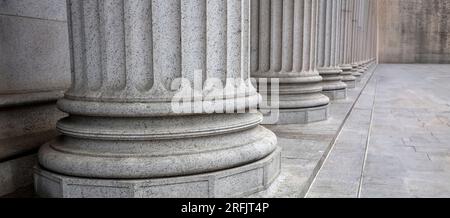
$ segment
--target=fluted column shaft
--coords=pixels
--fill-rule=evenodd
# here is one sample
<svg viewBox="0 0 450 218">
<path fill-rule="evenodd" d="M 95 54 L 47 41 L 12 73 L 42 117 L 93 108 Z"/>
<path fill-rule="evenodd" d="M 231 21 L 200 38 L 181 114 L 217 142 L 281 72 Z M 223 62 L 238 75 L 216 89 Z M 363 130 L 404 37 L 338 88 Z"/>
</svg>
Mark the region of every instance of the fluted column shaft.
<svg viewBox="0 0 450 218">
<path fill-rule="evenodd" d="M 352 16 L 351 16 L 353 11 L 351 7 L 351 0 L 342 0 L 341 5 L 342 5 L 341 16 L 342 17 L 341 22 L 341 37 L 342 35 L 341 42 L 341 57 L 340 66 L 343 71 L 342 75 L 343 77 L 342 81 L 347 84 L 347 88 L 356 88 L 356 77 L 352 74 L 351 55 L 351 46 L 352 40 L 351 36 Z"/>
<path fill-rule="evenodd" d="M 222 171 L 235 167 L 235 171 L 226 173 L 231 178 L 245 168 L 245 172 L 252 168 L 252 164 L 258 162 L 253 168 L 258 171 L 262 165 L 279 164 L 274 155 L 277 151 L 276 138 L 274 134 L 259 125 L 263 116 L 258 113 L 250 113 L 250 109 L 257 107 L 260 97 L 250 82 L 249 63 L 249 1 L 243 0 L 107 0 L 68 0 L 68 7 L 72 62 L 73 85 L 59 104 L 61 110 L 71 115 L 58 122 L 58 129 L 64 135 L 41 148 L 38 161 L 43 170 L 62 181 L 68 176 L 79 185 L 74 194 L 65 189 L 62 193 L 71 196 L 83 195 L 82 186 L 97 190 L 101 189 L 82 179 L 88 178 L 106 186 L 114 187 L 125 179 L 141 183 L 142 190 L 131 189 L 130 193 L 147 193 L 146 197 L 169 196 L 174 193 L 165 193 L 164 185 L 171 185 L 180 190 L 179 196 L 192 197 L 199 193 L 206 193 L 206 197 L 217 196 L 237 196 L 243 193 L 261 190 L 259 185 L 241 192 L 213 185 L 218 181 Z M 278 173 L 275 169 L 268 178 L 261 176 L 253 177 L 266 187 Z M 52 195 L 45 182 L 38 183 L 38 193 Z M 203 186 L 204 176 L 209 176 L 209 186 Z M 101 191 L 95 192 L 95 197 L 105 197 Z M 178 177 L 190 176 L 188 189 L 188 182 Z M 153 179 L 167 178 L 157 183 L 155 187 Z M 42 174 L 38 174 L 37 178 L 43 180 Z M 197 191 L 191 193 L 191 188 Z"/>
<path fill-rule="evenodd" d="M 362 34 L 361 38 L 362 38 L 360 46 L 361 54 L 359 60 L 359 66 L 360 72 L 364 72 L 368 70 L 370 66 L 376 63 L 375 61 L 377 56 L 377 38 L 378 40 L 377 31 L 377 7 L 376 5 L 377 1 L 373 0 L 360 0 L 362 5 L 361 8 L 362 12 L 361 16 L 362 22 Z"/>
<path fill-rule="evenodd" d="M 319 0 L 319 18 L 318 22 L 319 26 L 318 37 L 318 69 L 320 74 L 323 78 L 322 87 L 323 85 L 323 94 L 327 95 L 331 99 L 346 99 L 346 91 L 347 85 L 342 82 L 342 71 L 338 65 L 337 58 L 339 50 L 339 36 L 338 32 L 339 28 L 338 25 L 340 21 L 339 18 L 341 7 L 341 1 L 331 0 Z"/>
<path fill-rule="evenodd" d="M 377 33 L 378 25 L 378 19 L 377 21 L 378 13 L 378 2 L 373 0 L 372 1 L 373 6 L 374 4 L 374 9 L 372 9 L 373 15 L 372 14 L 373 20 L 373 25 L 371 28 L 373 32 L 373 37 L 372 42 L 373 46 L 372 51 L 372 59 L 376 62 L 378 57 L 377 57 L 378 39 L 378 35 L 377 37 L 378 31 Z"/>
<path fill-rule="evenodd" d="M 358 24 L 358 41 L 357 56 L 357 60 L 360 64 L 360 68 L 362 66 L 363 62 L 362 56 L 362 52 L 364 36 L 364 27 L 365 17 L 367 14 L 367 10 L 365 9 L 366 7 L 365 0 L 359 0 L 359 7 L 360 11 L 358 15 L 359 19 Z M 362 73 L 364 72 L 363 70 Z"/>
<path fill-rule="evenodd" d="M 362 74 L 360 70 L 360 64 L 358 54 L 359 54 L 358 49 L 359 51 L 359 26 L 361 9 L 360 6 L 360 0 L 351 0 L 351 6 L 352 10 L 351 17 L 352 21 L 351 28 L 351 46 L 351 50 L 350 63 L 352 66 L 352 72 L 353 76 L 355 76 L 358 82 L 362 80 L 361 79 Z"/>
<path fill-rule="evenodd" d="M 367 33 L 367 40 L 366 44 L 367 44 L 365 56 L 368 64 L 373 64 L 376 59 L 377 55 L 377 9 L 378 11 L 376 4 L 378 3 L 374 0 L 367 0 L 368 8 L 368 12 Z"/>
<path fill-rule="evenodd" d="M 252 45 L 252 58 L 251 69 L 252 77 L 259 79 L 264 78 L 275 79 L 279 80 L 280 116 L 279 123 L 305 123 L 327 119 L 327 109 L 329 102 L 329 98 L 321 94 L 322 88 L 321 84 L 322 79 L 316 67 L 317 63 L 316 59 L 318 6 L 319 0 L 253 0 L 252 3 Z M 317 112 L 318 116 L 311 115 L 311 112 Z"/>
<path fill-rule="evenodd" d="M 374 45 L 373 41 L 375 41 L 376 37 L 376 31 L 374 31 L 376 28 L 374 24 L 376 22 L 374 17 L 375 15 L 374 11 L 376 10 L 374 2 L 375 1 L 369 0 L 370 6 L 370 11 L 369 16 L 370 20 L 368 24 L 368 40 L 367 45 L 368 43 L 367 54 L 367 58 L 369 62 L 372 61 L 373 55 L 372 57 L 373 45 Z"/>
<path fill-rule="evenodd" d="M 365 11 L 363 16 L 364 20 L 363 27 L 363 36 L 361 42 L 361 60 L 363 64 L 362 68 L 363 68 L 364 72 L 368 70 L 369 61 L 368 54 L 370 46 L 370 38 L 369 33 L 370 35 L 370 30 L 371 12 L 372 14 L 371 2 L 368 0 L 364 0 L 364 11 Z"/>
<path fill-rule="evenodd" d="M 357 67 L 356 68 L 357 74 L 358 72 L 361 77 L 365 71 L 363 67 L 363 63 L 361 58 L 361 54 L 362 46 L 364 21 L 365 9 L 364 11 L 365 3 L 364 5 L 365 0 L 356 0 L 356 5 L 354 6 L 358 9 L 357 10 L 355 17 L 355 23 L 356 21 L 355 28 L 355 36 L 356 34 L 355 43 L 356 43 L 355 48 L 354 62 Z"/>
<path fill-rule="evenodd" d="M 368 69 L 366 65 L 367 65 L 364 53 L 365 53 L 367 41 L 367 36 L 368 18 L 369 14 L 368 1 L 366 0 L 360 0 L 360 7 L 359 5 L 360 11 L 359 15 L 358 36 L 358 52 L 357 59 L 359 67 L 358 68 L 360 73 L 365 73 Z"/>
<path fill-rule="evenodd" d="M 362 0 L 366 4 L 366 8 L 365 27 L 365 36 L 363 44 L 364 48 L 363 55 L 363 62 L 365 65 L 365 69 L 372 65 L 376 64 L 377 52 L 377 9 L 377 0 Z"/>
</svg>

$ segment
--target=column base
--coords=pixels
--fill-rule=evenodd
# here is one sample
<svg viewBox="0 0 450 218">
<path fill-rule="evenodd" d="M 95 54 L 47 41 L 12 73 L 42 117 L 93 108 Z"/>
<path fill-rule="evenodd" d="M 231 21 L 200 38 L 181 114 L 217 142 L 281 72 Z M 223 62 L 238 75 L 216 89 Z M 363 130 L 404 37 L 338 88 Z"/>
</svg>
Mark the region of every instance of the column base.
<svg viewBox="0 0 450 218">
<path fill-rule="evenodd" d="M 356 82 L 358 81 L 355 80 L 353 81 L 345 81 L 343 82 L 347 84 L 347 88 L 350 89 L 356 88 Z"/>
<path fill-rule="evenodd" d="M 323 94 L 330 98 L 330 100 L 339 100 L 346 99 L 347 97 L 347 89 L 339 89 L 341 90 L 337 90 L 323 91 L 322 94 Z"/>
<path fill-rule="evenodd" d="M 179 177 L 162 178 L 158 179 L 126 180 L 103 179 L 72 177 L 59 174 L 48 171 L 38 166 L 34 170 L 35 189 L 37 196 L 48 198 L 225 198 L 244 197 L 267 189 L 279 175 L 281 167 L 281 148 L 277 148 L 274 152 L 267 157 L 259 161 L 239 167 L 221 171 L 203 174 Z"/>
<path fill-rule="evenodd" d="M 326 105 L 325 106 L 297 109 L 280 109 L 279 112 L 279 117 L 278 121 L 275 125 L 298 124 L 305 124 L 327 120 L 329 116 L 329 107 L 330 106 Z M 263 121 L 262 124 L 269 125 L 273 125 L 273 123 L 267 123 Z M 264 114 L 265 117 L 268 117 L 268 114 Z"/>
<path fill-rule="evenodd" d="M 356 79 L 356 81 L 357 83 L 361 81 L 361 78 L 363 74 L 360 72 L 358 71 L 360 70 L 355 70 L 351 72 L 353 73 L 352 74 Z"/>
<path fill-rule="evenodd" d="M 361 70 L 360 72 L 364 74 L 365 73 L 370 69 L 366 66 L 363 66 L 362 65 Z"/>
</svg>

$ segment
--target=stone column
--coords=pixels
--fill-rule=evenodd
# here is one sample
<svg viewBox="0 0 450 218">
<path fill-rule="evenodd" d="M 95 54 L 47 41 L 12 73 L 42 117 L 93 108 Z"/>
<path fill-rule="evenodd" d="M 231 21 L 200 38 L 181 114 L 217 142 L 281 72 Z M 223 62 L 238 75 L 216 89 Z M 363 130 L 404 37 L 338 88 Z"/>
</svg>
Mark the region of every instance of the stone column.
<svg viewBox="0 0 450 218">
<path fill-rule="evenodd" d="M 362 74 L 359 69 L 360 65 L 358 59 L 358 49 L 359 45 L 358 40 L 359 36 L 358 31 L 359 15 L 360 11 L 359 4 L 360 0 L 350 0 L 351 2 L 351 6 L 350 6 L 352 11 L 351 16 L 351 39 L 350 43 L 351 49 L 351 57 L 350 57 L 352 68 L 352 73 L 354 77 L 355 75 L 357 83 L 358 82 L 362 80 L 361 79 Z"/>
<path fill-rule="evenodd" d="M 364 17 L 365 13 L 364 6 L 364 0 L 357 0 L 358 6 L 357 6 L 359 11 L 357 15 L 357 48 L 356 61 L 358 65 L 358 71 L 362 76 L 365 72 L 364 68 L 364 64 L 362 58 L 362 53 L 363 43 L 362 45 L 363 37 Z"/>
<path fill-rule="evenodd" d="M 367 51 L 367 57 L 368 65 L 370 66 L 374 64 L 375 64 L 375 59 L 374 59 L 377 55 L 376 40 L 377 42 L 377 18 L 375 13 L 376 11 L 376 3 L 377 1 L 368 0 L 369 8 L 369 12 L 368 33 L 367 46 L 368 44 Z"/>
<path fill-rule="evenodd" d="M 358 39 L 359 44 L 358 51 L 359 71 L 363 74 L 368 70 L 367 66 L 367 62 L 365 58 L 365 53 L 367 42 L 368 17 L 369 15 L 368 1 L 366 0 L 360 0 L 360 11 L 361 9 L 359 16 L 360 20 L 359 25 L 359 41 Z"/>
<path fill-rule="evenodd" d="M 352 72 L 352 67 L 350 59 L 351 55 L 351 40 L 350 35 L 351 18 L 350 20 L 351 15 L 350 0 L 342 0 L 341 5 L 341 31 L 340 33 L 341 37 L 340 41 L 341 45 L 340 58 L 340 66 L 343 71 L 342 75 L 343 77 L 342 81 L 347 84 L 347 88 L 356 88 L 356 78 Z"/>
<path fill-rule="evenodd" d="M 371 13 L 372 11 L 371 17 L 372 15 L 372 21 L 370 29 L 371 29 L 371 44 L 370 53 L 371 59 L 373 63 L 376 63 L 377 53 L 377 45 L 378 35 L 377 28 L 378 22 L 377 18 L 378 14 L 377 9 L 378 11 L 377 1 L 372 1 L 373 9 L 372 7 Z"/>
<path fill-rule="evenodd" d="M 152 0 L 110 0 L 106 1 L 86 0 L 68 0 L 73 85 L 58 105 L 61 110 L 70 114 L 68 118 L 59 121 L 57 125 L 63 136 L 43 146 L 39 154 L 39 166 L 35 173 L 36 192 L 42 197 L 239 197 L 263 190 L 278 176 L 280 168 L 280 153 L 274 134 L 259 125 L 263 116 L 258 113 L 250 113 L 249 109 L 256 107 L 260 98 L 250 81 L 249 66 L 249 1 L 243 0 Z"/>
<path fill-rule="evenodd" d="M 372 48 L 372 57 L 374 64 L 377 64 L 378 54 L 378 18 L 377 20 L 378 14 L 378 2 L 374 0 L 372 0 L 373 7 L 372 12 L 373 21 L 372 26 L 371 28 L 373 32 L 372 37 L 373 35 L 372 43 L 373 47 Z"/>
<path fill-rule="evenodd" d="M 323 78 L 322 87 L 323 85 L 323 93 L 331 99 L 345 99 L 347 94 L 347 85 L 342 82 L 342 71 L 338 65 L 337 59 L 339 50 L 338 26 L 339 22 L 339 18 L 340 4 L 340 0 L 319 0 L 319 17 L 318 24 L 319 22 L 318 41 L 318 69 L 320 74 Z"/>
<path fill-rule="evenodd" d="M 369 31 L 369 25 L 370 19 L 369 21 L 370 15 L 370 7 L 369 2 L 368 0 L 364 0 L 363 3 L 363 12 L 362 16 L 363 20 L 362 25 L 362 36 L 360 42 L 361 47 L 360 49 L 361 59 L 360 57 L 362 64 L 361 68 L 365 73 L 368 69 L 368 65 L 367 52 L 369 45 L 368 37 Z"/>
<path fill-rule="evenodd" d="M 370 54 L 371 42 L 370 44 L 371 32 L 372 34 L 370 27 L 371 27 L 372 13 L 371 1 L 367 0 L 365 1 L 366 7 L 365 11 L 366 17 L 365 15 L 364 31 L 363 50 L 363 59 L 365 67 L 366 68 L 368 68 L 370 65 Z"/>
<path fill-rule="evenodd" d="M 328 116 L 328 112 L 329 98 L 322 94 L 322 78 L 316 68 L 317 25 L 318 11 L 318 0 L 268 0 L 262 1 L 254 0 L 252 7 L 253 14 L 252 33 L 252 60 L 251 67 L 252 77 L 259 79 L 263 78 L 279 80 L 280 115 L 278 124 L 305 123 L 326 120 Z"/>
</svg>

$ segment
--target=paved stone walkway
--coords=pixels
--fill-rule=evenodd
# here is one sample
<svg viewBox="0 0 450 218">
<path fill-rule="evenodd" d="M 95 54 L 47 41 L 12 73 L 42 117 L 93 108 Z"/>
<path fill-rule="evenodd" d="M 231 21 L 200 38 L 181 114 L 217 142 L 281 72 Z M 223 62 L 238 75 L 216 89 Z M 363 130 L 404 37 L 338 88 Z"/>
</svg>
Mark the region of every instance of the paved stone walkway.
<svg viewBox="0 0 450 218">
<path fill-rule="evenodd" d="M 265 126 L 275 132 L 278 138 L 278 144 L 283 148 L 282 157 L 281 175 L 268 190 L 251 196 L 252 197 L 275 198 L 303 198 L 324 161 L 341 129 L 344 122 L 348 117 L 356 101 L 373 73 L 374 67 L 363 75 L 362 80 L 355 89 L 349 90 L 347 99 L 343 100 L 333 101 L 330 105 L 330 118 L 326 121 L 308 124 L 275 125 L 271 126 Z"/>
<path fill-rule="evenodd" d="M 306 196 L 311 198 L 320 197 L 360 197 L 364 198 L 373 197 L 450 197 L 450 65 L 380 65 L 359 99 L 350 115 L 326 160 L 312 184 Z"/>
<path fill-rule="evenodd" d="M 280 146 L 283 148 L 282 169 L 279 179 L 266 191 L 250 196 L 255 197 L 295 198 L 302 197 L 346 197 L 351 198 L 364 197 L 450 197 L 450 65 L 379 65 L 374 74 L 370 72 L 366 73 L 356 89 L 350 90 L 347 100 L 334 101 L 330 106 L 330 120 L 306 125 L 289 125 L 267 126 L 277 134 Z M 8 197 L 32 197 L 32 186 Z"/>
</svg>

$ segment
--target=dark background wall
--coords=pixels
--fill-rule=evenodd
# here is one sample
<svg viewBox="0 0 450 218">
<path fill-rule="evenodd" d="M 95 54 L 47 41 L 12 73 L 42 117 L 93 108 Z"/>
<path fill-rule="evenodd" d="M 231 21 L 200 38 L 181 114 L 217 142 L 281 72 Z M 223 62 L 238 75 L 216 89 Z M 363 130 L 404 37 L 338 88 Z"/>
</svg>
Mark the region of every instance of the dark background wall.
<svg viewBox="0 0 450 218">
<path fill-rule="evenodd" d="M 450 63 L 450 0 L 379 0 L 379 58 L 381 63 Z"/>
</svg>

